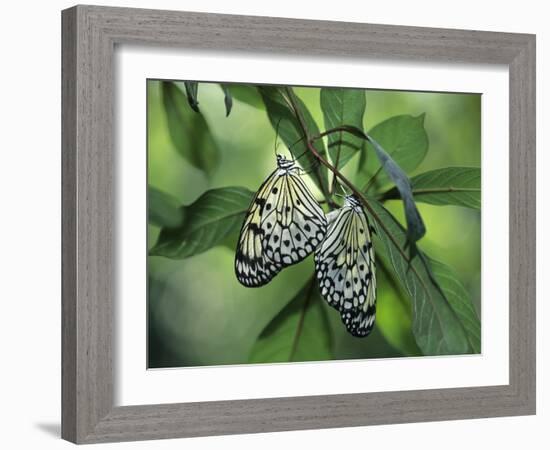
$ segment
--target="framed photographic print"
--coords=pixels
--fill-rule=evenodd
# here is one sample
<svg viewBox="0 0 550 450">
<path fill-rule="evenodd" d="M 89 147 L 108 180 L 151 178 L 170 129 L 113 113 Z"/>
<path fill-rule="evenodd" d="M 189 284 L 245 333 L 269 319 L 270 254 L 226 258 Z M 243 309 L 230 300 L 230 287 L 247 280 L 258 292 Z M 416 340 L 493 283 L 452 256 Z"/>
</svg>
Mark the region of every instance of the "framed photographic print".
<svg viewBox="0 0 550 450">
<path fill-rule="evenodd" d="M 82 443 L 275 431 L 527 414 L 535 413 L 535 38 L 531 35 L 85 6 L 63 10 L 63 438 Z"/>
</svg>

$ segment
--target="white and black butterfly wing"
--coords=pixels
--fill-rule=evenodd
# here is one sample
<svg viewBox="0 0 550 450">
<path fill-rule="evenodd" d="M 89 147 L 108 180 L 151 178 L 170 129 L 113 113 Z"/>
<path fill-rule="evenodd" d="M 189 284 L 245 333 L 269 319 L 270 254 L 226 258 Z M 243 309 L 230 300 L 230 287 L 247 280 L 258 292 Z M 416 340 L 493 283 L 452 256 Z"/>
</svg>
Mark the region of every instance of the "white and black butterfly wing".
<svg viewBox="0 0 550 450">
<path fill-rule="evenodd" d="M 266 197 L 260 224 L 260 228 L 263 234 L 263 248 L 268 258 L 284 267 L 297 263 L 303 260 L 317 248 L 324 238 L 327 230 L 327 221 L 322 209 L 298 174 L 293 171 L 289 171 L 276 179 L 270 187 L 269 193 Z"/>
<path fill-rule="evenodd" d="M 370 333 L 374 325 L 376 306 L 376 282 L 374 256 L 372 245 L 372 237 L 367 218 L 361 207 L 344 206 L 339 211 L 335 219 L 330 223 L 327 235 L 322 245 L 315 254 L 316 271 L 321 293 L 328 303 L 339 311 L 343 322 L 350 333 L 355 336 L 364 337 Z"/>
<path fill-rule="evenodd" d="M 257 287 L 262 286 L 269 282 L 281 269 L 282 265 L 275 262 L 266 256 L 263 244 L 264 236 L 264 232 L 260 226 L 266 197 L 280 178 L 276 169 L 266 180 L 259 189 L 250 205 L 241 229 L 236 252 L 235 263 L 235 273 L 237 278 L 240 283 L 248 287 Z"/>
</svg>

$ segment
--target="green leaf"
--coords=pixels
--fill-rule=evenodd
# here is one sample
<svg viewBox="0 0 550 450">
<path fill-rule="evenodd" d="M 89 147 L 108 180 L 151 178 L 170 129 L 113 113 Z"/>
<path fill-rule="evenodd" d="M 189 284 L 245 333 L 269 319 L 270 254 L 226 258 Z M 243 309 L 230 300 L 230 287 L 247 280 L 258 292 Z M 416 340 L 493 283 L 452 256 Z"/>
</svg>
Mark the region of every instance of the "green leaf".
<svg viewBox="0 0 550 450">
<path fill-rule="evenodd" d="M 465 329 L 453 307 L 432 274 L 425 256 L 418 249 L 419 255 L 412 260 L 408 258 L 405 249 L 408 241 L 405 230 L 391 214 L 379 203 L 373 199 L 369 199 L 367 213 L 371 222 L 375 227 L 375 232 L 378 239 L 376 245 L 376 252 L 385 252 L 385 257 L 390 263 L 398 279 L 411 299 L 413 311 L 413 321 L 412 328 L 417 344 L 425 355 L 462 354 L 472 353 L 472 349 Z"/>
<path fill-rule="evenodd" d="M 322 88 L 320 94 L 321 107 L 323 111 L 325 128 L 330 129 L 345 125 L 350 125 L 362 130 L 363 124 L 363 118 L 366 107 L 366 100 L 365 91 L 361 89 L 337 88 Z M 364 140 L 356 136 L 341 132 L 328 134 L 328 151 L 335 167 L 343 167 L 356 152 L 362 148 L 364 144 Z"/>
<path fill-rule="evenodd" d="M 156 245 L 150 251 L 150 255 L 167 257 L 175 259 L 183 259 L 206 251 L 213 247 L 226 242 L 228 238 L 232 237 L 236 247 L 236 240 L 243 221 L 254 194 L 243 187 L 226 187 L 207 191 L 191 204 L 182 208 L 184 219 L 180 226 L 173 228 L 162 228 Z"/>
<path fill-rule="evenodd" d="M 408 115 L 401 115 L 392 117 L 380 123 L 372 128 L 368 133 L 371 138 L 380 144 L 396 163 L 408 174 L 417 167 L 424 158 L 428 149 L 428 137 L 424 127 L 424 121 L 425 115 L 415 117 Z M 374 175 L 380 170 L 380 164 L 375 158 L 371 158 L 368 151 L 372 149 L 372 145 L 367 145 L 366 151 L 362 152 L 359 167 L 360 172 L 364 174 Z M 381 185 L 388 181 L 388 177 L 382 171 L 376 175 L 376 182 Z"/>
<path fill-rule="evenodd" d="M 301 290 L 274 318 L 262 332 L 252 349 L 249 359 L 249 363 L 329 360 L 332 359 L 330 327 L 318 290 L 318 285 L 315 278 L 311 278 Z"/>
<path fill-rule="evenodd" d="M 430 259 L 432 271 L 443 291 L 452 308 L 461 321 L 466 331 L 468 339 L 472 348 L 475 353 L 481 353 L 481 322 L 473 305 L 469 294 L 463 285 L 457 278 L 452 269 L 440 262 Z"/>
<path fill-rule="evenodd" d="M 224 93 L 224 102 L 226 110 L 226 118 L 230 114 L 233 104 L 232 96 L 230 91 L 228 85 L 224 84 L 221 84 L 221 87 Z"/>
<path fill-rule="evenodd" d="M 195 167 L 204 171 L 208 174 L 212 174 L 218 165 L 220 160 L 220 153 L 217 145 L 211 134 L 207 123 L 203 116 L 191 110 L 181 90 L 175 82 L 162 82 L 162 96 L 166 117 L 169 134 L 172 142 L 179 154 Z"/>
<path fill-rule="evenodd" d="M 307 139 L 319 134 L 319 129 L 307 107 L 293 92 L 290 88 L 286 88 L 271 86 L 260 86 L 258 88 L 264 102 L 270 122 L 290 151 L 295 158 L 300 157 L 300 163 L 306 170 L 311 169 L 314 180 L 323 192 L 327 192 L 327 171 L 325 167 L 319 165 L 315 158 L 307 148 Z M 325 151 L 324 143 L 319 138 L 314 145 L 319 154 L 323 155 Z M 292 101 L 294 101 L 299 109 L 303 123 L 293 110 Z"/>
<path fill-rule="evenodd" d="M 389 261 L 387 261 L 385 253 L 378 251 L 375 256 L 376 260 L 377 309 L 375 329 L 378 329 L 388 342 L 403 355 L 408 356 L 421 356 L 422 354 L 416 343 L 412 331 L 412 315 L 411 300 L 406 292 L 401 287 L 400 283 L 397 279 Z"/>
<path fill-rule="evenodd" d="M 151 186 L 148 186 L 147 198 L 148 206 L 148 217 L 149 223 L 161 227 L 169 227 L 173 228 L 179 226 L 183 220 L 183 212 L 180 208 L 177 200 L 170 195 Z"/>
<path fill-rule="evenodd" d="M 198 82 L 186 81 L 185 80 L 184 84 L 188 102 L 192 109 L 196 112 L 200 112 L 198 105 L 199 105 L 197 95 L 198 97 Z"/>
<path fill-rule="evenodd" d="M 433 170 L 417 175 L 411 179 L 412 189 L 415 200 L 435 205 L 454 205 L 477 209 L 481 209 L 481 172 L 480 168 L 467 167 L 449 167 Z M 392 188 L 379 197 L 384 200 L 398 198 L 398 193 L 396 189 Z"/>
<path fill-rule="evenodd" d="M 380 145 L 379 143 L 370 136 L 367 137 L 368 141 L 373 147 L 382 167 L 396 186 L 403 201 L 407 226 L 407 236 L 410 242 L 414 244 L 418 240 L 424 235 L 426 231 L 425 226 L 416 205 L 413 197 L 411 184 L 407 176 L 404 172 Z"/>
<path fill-rule="evenodd" d="M 225 86 L 229 91 L 234 99 L 253 107 L 259 109 L 263 110 L 264 104 L 262 99 L 256 87 L 251 85 L 243 84 L 225 84 Z"/>
</svg>

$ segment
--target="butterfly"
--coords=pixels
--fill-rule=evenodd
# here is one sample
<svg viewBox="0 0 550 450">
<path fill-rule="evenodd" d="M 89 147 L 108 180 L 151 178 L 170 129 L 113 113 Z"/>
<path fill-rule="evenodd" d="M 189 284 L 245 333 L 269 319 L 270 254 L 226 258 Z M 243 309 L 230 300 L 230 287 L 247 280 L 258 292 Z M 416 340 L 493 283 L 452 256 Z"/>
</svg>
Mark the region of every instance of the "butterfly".
<svg viewBox="0 0 550 450">
<path fill-rule="evenodd" d="M 365 337 L 371 332 L 374 325 L 376 308 L 376 280 L 374 254 L 372 242 L 372 234 L 373 230 L 370 226 L 366 215 L 358 199 L 352 195 L 347 195 L 342 208 L 329 213 L 329 226 L 325 239 L 315 253 L 315 268 L 321 294 L 329 304 L 340 312 L 341 318 L 347 329 L 353 335 L 359 337 Z"/>
<path fill-rule="evenodd" d="M 281 155 L 277 155 L 277 167 L 262 184 L 255 195 L 250 205 L 241 229 L 238 241 L 235 260 L 235 274 L 240 283 L 248 287 L 257 287 L 265 285 L 285 267 L 300 262 L 315 250 L 325 236 L 327 228 L 327 220 L 321 207 L 301 178 L 302 169 L 296 165 L 296 160 L 290 160 Z"/>
</svg>

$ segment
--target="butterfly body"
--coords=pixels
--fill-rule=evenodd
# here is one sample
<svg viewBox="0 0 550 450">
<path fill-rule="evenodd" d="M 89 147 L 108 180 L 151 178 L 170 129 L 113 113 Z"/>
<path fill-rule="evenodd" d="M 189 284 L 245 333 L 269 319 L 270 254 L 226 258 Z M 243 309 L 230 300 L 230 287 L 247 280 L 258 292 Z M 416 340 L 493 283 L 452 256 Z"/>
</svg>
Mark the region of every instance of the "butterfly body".
<svg viewBox="0 0 550 450">
<path fill-rule="evenodd" d="M 366 215 L 359 201 L 350 194 L 346 199 L 343 207 L 329 214 L 329 226 L 325 239 L 315 254 L 316 273 L 321 294 L 331 306 L 339 311 L 343 322 L 349 332 L 355 336 L 362 337 L 367 336 L 371 331 L 374 325 L 376 306 L 376 283 L 374 253 L 372 246 L 372 232 Z"/>
<path fill-rule="evenodd" d="M 239 237 L 235 261 L 235 271 L 238 281 L 248 287 L 258 287 L 266 284 L 283 268 L 301 261 L 314 251 L 326 235 L 327 222 L 323 211 L 301 178 L 301 169 L 294 161 L 277 154 L 277 167 L 259 188 L 249 208 Z"/>
</svg>

